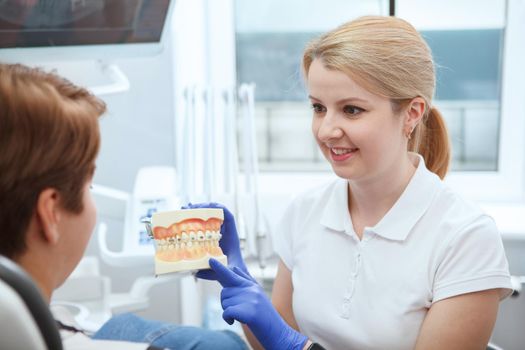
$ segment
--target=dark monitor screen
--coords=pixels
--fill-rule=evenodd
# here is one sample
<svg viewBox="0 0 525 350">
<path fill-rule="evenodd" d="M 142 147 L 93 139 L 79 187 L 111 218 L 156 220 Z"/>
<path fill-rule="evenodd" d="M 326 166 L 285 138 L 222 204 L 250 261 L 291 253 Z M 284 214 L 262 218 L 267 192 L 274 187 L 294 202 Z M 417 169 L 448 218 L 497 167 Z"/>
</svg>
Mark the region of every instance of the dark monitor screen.
<svg viewBox="0 0 525 350">
<path fill-rule="evenodd" d="M 0 48 L 18 48 L 118 44 L 156 43 L 160 41 L 171 0 L 0 0 Z"/>
</svg>

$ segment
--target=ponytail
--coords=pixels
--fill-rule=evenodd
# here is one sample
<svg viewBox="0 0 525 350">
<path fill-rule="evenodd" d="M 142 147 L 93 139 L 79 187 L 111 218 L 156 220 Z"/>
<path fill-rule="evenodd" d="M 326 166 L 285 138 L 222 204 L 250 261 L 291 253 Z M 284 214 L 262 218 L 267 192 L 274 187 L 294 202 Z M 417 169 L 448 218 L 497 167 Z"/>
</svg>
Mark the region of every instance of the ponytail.
<svg viewBox="0 0 525 350">
<path fill-rule="evenodd" d="M 427 168 L 436 174 L 443 180 L 449 169 L 451 153 L 450 143 L 446 126 L 443 118 L 440 112 L 433 106 L 426 117 L 418 125 L 414 131 L 413 137 L 409 140 L 408 149 L 410 151 L 418 153 L 423 156 Z"/>
</svg>

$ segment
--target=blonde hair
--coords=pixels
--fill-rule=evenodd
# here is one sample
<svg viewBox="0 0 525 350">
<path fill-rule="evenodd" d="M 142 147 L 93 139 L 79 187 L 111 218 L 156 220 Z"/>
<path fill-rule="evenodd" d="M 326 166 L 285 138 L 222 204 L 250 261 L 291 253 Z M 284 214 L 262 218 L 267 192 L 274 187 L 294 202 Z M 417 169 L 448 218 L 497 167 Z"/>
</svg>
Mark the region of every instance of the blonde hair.
<svg viewBox="0 0 525 350">
<path fill-rule="evenodd" d="M 312 41 L 305 48 L 302 65 L 306 80 L 310 66 L 315 59 L 321 60 L 326 68 L 343 72 L 374 94 L 390 99 L 394 112 L 399 113 L 415 97 L 422 97 L 426 103 L 423 119 L 416 127 L 408 144 L 408 150 L 416 152 L 422 155 L 428 168 L 443 179 L 448 171 L 450 160 L 450 145 L 447 130 L 442 116 L 435 107 L 431 107 L 435 88 L 435 70 L 430 48 L 412 25 L 401 19 L 393 17 L 365 16 L 344 24 Z"/>
</svg>

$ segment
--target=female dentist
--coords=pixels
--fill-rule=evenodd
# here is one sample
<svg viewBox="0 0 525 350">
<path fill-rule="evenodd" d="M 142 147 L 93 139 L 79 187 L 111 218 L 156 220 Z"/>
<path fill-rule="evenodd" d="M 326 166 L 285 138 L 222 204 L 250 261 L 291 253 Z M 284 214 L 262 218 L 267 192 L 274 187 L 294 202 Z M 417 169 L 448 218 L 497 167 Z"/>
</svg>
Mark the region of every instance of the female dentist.
<svg viewBox="0 0 525 350">
<path fill-rule="evenodd" d="M 201 277 L 219 280 L 223 288 L 221 295 L 224 319 L 230 324 L 236 319 L 249 327 L 248 337 L 254 349 L 323 349 L 348 349 L 484 349 L 488 342 L 496 319 L 499 301 L 510 294 L 511 288 L 508 266 L 500 236 L 493 220 L 473 204 L 468 202 L 449 189 L 442 181 L 448 170 L 450 155 L 448 136 L 442 117 L 432 103 L 435 86 L 435 71 L 430 49 L 415 29 L 406 21 L 391 17 L 362 17 L 341 26 L 312 41 L 303 54 L 303 68 L 313 112 L 312 130 L 317 143 L 339 179 L 328 185 L 301 195 L 293 201 L 277 229 L 275 247 L 281 257 L 270 303 L 262 289 L 249 274 L 240 255 L 232 214 L 226 216 L 223 246 L 230 260 L 230 269 L 211 259 L 212 271 L 198 273 Z"/>
</svg>

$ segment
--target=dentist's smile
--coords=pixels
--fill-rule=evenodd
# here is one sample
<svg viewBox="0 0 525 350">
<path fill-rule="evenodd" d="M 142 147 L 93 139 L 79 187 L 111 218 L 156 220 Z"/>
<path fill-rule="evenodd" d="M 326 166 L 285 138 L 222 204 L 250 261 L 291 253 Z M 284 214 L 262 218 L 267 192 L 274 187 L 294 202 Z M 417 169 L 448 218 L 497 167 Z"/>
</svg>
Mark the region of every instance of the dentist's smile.
<svg viewBox="0 0 525 350">
<path fill-rule="evenodd" d="M 346 160 L 349 159 L 355 155 L 355 153 L 360 149 L 356 148 L 337 148 L 333 147 L 335 148 L 330 148 L 330 153 L 331 159 L 335 162 L 341 162 Z"/>
</svg>

